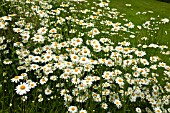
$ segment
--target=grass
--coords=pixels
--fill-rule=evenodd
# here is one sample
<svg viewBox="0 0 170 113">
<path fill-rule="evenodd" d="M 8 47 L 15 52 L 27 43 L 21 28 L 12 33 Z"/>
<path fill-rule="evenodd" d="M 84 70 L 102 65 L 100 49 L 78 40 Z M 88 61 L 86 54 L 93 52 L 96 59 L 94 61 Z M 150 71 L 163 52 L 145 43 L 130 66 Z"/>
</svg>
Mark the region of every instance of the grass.
<svg viewBox="0 0 170 113">
<path fill-rule="evenodd" d="M 99 7 L 98 5 L 92 4 L 92 0 L 88 1 L 89 5 L 86 3 L 70 3 L 71 9 L 67 6 L 68 1 L 64 4 L 59 1 L 54 1 L 45 3 L 41 0 L 40 1 L 32 1 L 40 8 L 34 9 L 33 5 L 25 2 L 1 1 L 0 10 L 0 17 L 13 13 L 18 14 L 12 17 L 12 21 L 0 18 L 0 21 L 7 22 L 6 27 L 0 28 L 0 105 L 0 113 L 34 113 L 64 113 L 69 112 L 74 113 L 75 109 L 90 113 L 104 113 L 108 112 L 115 113 L 136 113 L 153 111 L 154 112 L 170 112 L 169 103 L 169 98 L 170 86 L 169 82 L 170 64 L 169 53 L 166 55 L 162 53 L 170 50 L 170 23 L 164 24 L 160 22 L 162 18 L 166 18 L 170 19 L 170 4 L 161 2 L 154 0 L 140 0 L 136 1 L 126 0 L 110 0 L 109 7 Z M 115 8 L 118 10 L 111 13 L 117 18 L 109 18 L 109 9 Z M 27 35 L 14 28 L 19 28 L 30 33 Z M 147 21 L 151 23 L 148 29 L 143 23 Z M 59 15 L 55 14 L 58 7 L 62 8 Z M 106 24 L 107 20 L 114 22 L 111 26 Z M 83 13 L 80 9 L 88 9 L 87 13 Z M 137 12 L 147 12 L 143 14 L 136 15 Z M 89 27 L 87 23 L 91 23 L 95 25 Z M 118 27 L 126 28 L 124 30 L 121 29 L 117 31 Z M 145 26 L 140 29 L 136 26 Z M 131 4 L 131 6 L 126 6 L 126 4 Z M 128 25 L 130 21 L 133 25 Z M 32 29 L 27 26 L 32 25 Z M 154 11 L 150 14 L 148 11 Z M 48 13 L 43 15 L 44 11 Z M 150 20 L 151 17 L 156 20 Z M 147 36 L 147 40 L 143 39 Z M 81 101 L 80 97 L 84 98 Z M 100 1 L 94 0 L 98 3 Z M 136 38 L 129 38 L 133 36 Z M 80 12 L 74 12 L 75 10 Z M 30 14 L 32 16 L 26 16 Z"/>
<path fill-rule="evenodd" d="M 163 2 L 155 0 L 140 0 L 136 1 L 132 0 L 113 0 L 111 1 L 110 2 L 110 7 L 112 7 L 118 9 L 119 12 L 124 13 L 126 14 L 126 18 L 127 18 L 131 21 L 136 24 L 136 25 L 141 24 L 145 21 L 149 19 L 151 17 L 158 17 L 159 14 L 160 18 L 170 18 L 170 12 L 169 14 L 170 7 L 170 3 Z M 170 42 L 170 39 L 168 34 L 167 36 L 161 37 L 163 38 L 162 43 L 164 43 L 168 44 L 169 47 L 170 45 L 170 43 L 166 43 L 169 42 Z M 141 15 L 136 15 L 137 12 L 148 12 L 146 11 L 151 11 L 155 12 L 153 14 Z M 170 23 L 168 23 L 165 27 L 165 28 L 169 33 L 170 31 Z M 129 7 L 126 7 L 125 4 L 130 4 L 133 6 Z M 89 2 L 93 2 L 90 0 L 89 0 Z"/>
</svg>

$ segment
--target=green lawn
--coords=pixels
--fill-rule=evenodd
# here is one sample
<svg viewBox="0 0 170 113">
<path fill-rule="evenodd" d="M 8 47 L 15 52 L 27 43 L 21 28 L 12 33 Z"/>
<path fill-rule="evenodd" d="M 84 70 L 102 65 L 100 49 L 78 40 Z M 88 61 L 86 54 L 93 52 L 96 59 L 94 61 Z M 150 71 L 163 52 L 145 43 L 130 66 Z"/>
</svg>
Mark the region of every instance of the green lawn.
<svg viewBox="0 0 170 113">
<path fill-rule="evenodd" d="M 143 21 L 149 20 L 150 17 L 158 17 L 158 14 L 160 18 L 166 18 L 170 19 L 170 3 L 163 2 L 155 0 L 110 0 L 110 7 L 115 8 L 121 13 L 125 13 L 126 14 L 126 18 L 133 22 L 135 25 L 142 24 Z M 165 38 L 161 41 L 163 42 L 161 43 L 170 42 L 170 36 L 169 34 L 166 36 L 161 38 Z M 142 15 L 136 15 L 137 12 L 147 12 L 149 11 L 153 11 L 153 13 L 152 14 Z M 168 23 L 165 27 L 165 28 L 170 34 L 170 23 Z M 124 5 L 127 4 L 131 4 L 131 7 L 128 7 Z M 168 47 L 170 47 L 170 43 L 168 43 Z M 92 0 L 87 0 L 90 2 L 92 2 Z"/>
<path fill-rule="evenodd" d="M 161 2 L 156 0 L 114 0 L 112 1 L 111 2 L 111 7 L 114 7 L 118 9 L 118 11 L 123 12 L 121 13 L 126 13 L 127 16 L 126 17 L 134 23 L 136 24 L 140 24 L 147 19 L 151 17 L 157 17 L 159 14 L 160 18 L 169 18 L 170 20 L 170 3 Z M 135 14 L 138 12 L 146 12 L 148 11 L 152 11 L 155 13 L 146 16 L 142 16 L 142 17 Z M 162 37 L 165 38 L 164 42 L 170 42 L 170 35 L 167 35 L 167 37 Z M 166 28 L 169 33 L 170 33 L 170 23 L 164 28 Z M 125 4 L 131 4 L 132 6 L 130 7 L 126 7 Z M 170 48 L 170 43 L 168 45 Z"/>
</svg>

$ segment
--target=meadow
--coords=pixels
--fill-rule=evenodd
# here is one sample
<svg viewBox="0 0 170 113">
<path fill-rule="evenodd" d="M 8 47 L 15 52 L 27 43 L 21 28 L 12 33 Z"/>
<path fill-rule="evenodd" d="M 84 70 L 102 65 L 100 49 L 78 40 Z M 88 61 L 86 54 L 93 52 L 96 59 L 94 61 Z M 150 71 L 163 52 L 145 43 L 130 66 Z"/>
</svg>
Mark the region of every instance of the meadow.
<svg viewBox="0 0 170 113">
<path fill-rule="evenodd" d="M 125 0 L 38 0 L 4 0 L 0 2 L 0 113 L 78 113 L 170 113 L 170 31 L 170 25 L 169 21 L 170 17 L 170 4 L 154 0 L 139 0 L 137 1 Z"/>
</svg>

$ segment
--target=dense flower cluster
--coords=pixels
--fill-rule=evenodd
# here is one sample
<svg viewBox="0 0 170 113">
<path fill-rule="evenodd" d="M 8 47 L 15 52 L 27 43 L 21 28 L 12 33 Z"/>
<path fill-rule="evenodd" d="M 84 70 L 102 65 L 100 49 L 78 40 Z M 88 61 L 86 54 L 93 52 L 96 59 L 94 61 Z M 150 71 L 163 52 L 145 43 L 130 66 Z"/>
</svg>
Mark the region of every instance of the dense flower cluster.
<svg viewBox="0 0 170 113">
<path fill-rule="evenodd" d="M 153 43 L 148 43 L 144 42 L 151 39 L 148 38 L 156 34 L 160 26 L 169 22 L 167 18 L 162 19 L 159 21 L 153 18 L 140 26 L 135 26 L 132 22 L 125 18 L 124 14 L 120 14 L 116 9 L 108 7 L 110 1 L 103 2 L 103 1 L 93 3 L 94 6 L 90 9 L 82 9 L 74 4 L 81 5 L 82 2 L 84 4 L 88 1 L 82 0 L 72 0 L 66 3 L 62 2 L 58 7 L 54 7 L 51 2 L 42 1 L 32 2 L 27 1 L 25 5 L 31 6 L 29 12 L 25 12 L 25 17 L 15 21 L 12 29 L 14 33 L 18 34 L 18 40 L 13 43 L 14 48 L 18 61 L 18 67 L 16 67 L 18 74 L 9 79 L 17 85 L 15 90 L 18 95 L 22 95 L 22 100 L 27 101 L 27 94 L 31 94 L 31 92 L 38 91 L 38 98 L 37 102 L 42 102 L 46 99 L 51 99 L 56 98 L 55 94 L 58 92 L 64 101 L 63 105 L 67 107 L 69 112 L 73 113 L 77 112 L 82 113 L 87 113 L 87 109 L 86 106 L 78 106 L 83 103 L 85 104 L 90 101 L 96 106 L 109 111 L 114 104 L 117 108 L 115 109 L 121 109 L 125 104 L 138 102 L 147 103 L 150 107 L 141 108 L 137 106 L 135 109 L 137 113 L 154 111 L 156 113 L 167 113 L 170 108 L 168 108 L 170 97 L 170 85 L 169 81 L 170 75 L 170 66 L 155 54 L 150 54 L 150 51 L 158 50 L 162 54 L 169 55 L 167 50 L 169 46 Z M 0 29 L 7 29 L 8 21 L 18 14 L 13 14 L 11 15 L 0 17 Z M 4 36 L 0 37 L 0 50 L 7 50 L 2 53 L 8 52 L 5 42 L 11 42 Z M 147 30 L 149 33 L 149 37 L 143 36 L 141 38 L 139 34 L 141 29 Z M 2 60 L 4 65 L 12 64 L 12 60 L 6 58 Z M 131 39 L 139 40 L 140 43 L 135 44 L 131 42 Z M 31 16 L 32 18 L 28 22 L 26 18 Z M 132 5 L 126 4 L 129 8 Z M 35 19 L 38 23 L 33 23 Z"/>
</svg>

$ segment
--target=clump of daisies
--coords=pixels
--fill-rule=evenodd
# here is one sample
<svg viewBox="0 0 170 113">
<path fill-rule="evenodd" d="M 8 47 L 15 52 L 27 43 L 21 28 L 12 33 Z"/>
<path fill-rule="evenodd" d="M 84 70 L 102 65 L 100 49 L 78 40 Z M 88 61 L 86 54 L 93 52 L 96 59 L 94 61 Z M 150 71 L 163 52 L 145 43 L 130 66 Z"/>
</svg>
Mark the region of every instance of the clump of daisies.
<svg viewBox="0 0 170 113">
<path fill-rule="evenodd" d="M 148 38 L 145 36 L 141 37 L 137 42 L 131 42 L 132 39 L 136 39 L 139 34 L 141 29 L 147 29 L 150 34 L 147 35 L 153 35 L 152 30 L 158 31 L 160 25 L 165 24 L 169 22 L 167 18 L 163 19 L 155 25 L 153 18 L 140 26 L 136 26 L 123 15 L 115 9 L 109 7 L 109 0 L 105 1 L 93 2 L 94 7 L 82 9 L 80 6 L 85 7 L 86 0 L 75 0 L 68 2 L 63 2 L 57 7 L 52 6 L 50 2 L 40 0 L 36 2 L 31 2 L 27 1 L 25 5 L 29 7 L 30 11 L 26 12 L 26 16 L 34 18 L 29 21 L 25 18 L 20 18 L 12 24 L 12 30 L 18 37 L 18 39 L 13 39 L 12 47 L 13 53 L 16 56 L 17 64 L 14 68 L 15 72 L 10 79 L 16 86 L 15 90 L 17 94 L 21 96 L 21 100 L 26 101 L 34 94 L 36 93 L 35 99 L 38 104 L 47 100 L 57 99 L 58 94 L 63 100 L 63 105 L 67 108 L 68 112 L 73 113 L 77 112 L 82 113 L 90 112 L 97 108 L 104 111 L 119 110 L 117 111 L 131 108 L 138 113 L 151 111 L 158 112 L 166 112 L 168 108 L 170 96 L 169 97 L 170 87 L 169 81 L 170 75 L 170 66 L 157 55 L 150 52 L 151 51 L 156 51 L 160 54 L 167 51 L 168 46 L 149 42 L 145 42 Z M 12 21 L 11 16 L 7 17 L 2 17 L 0 27 L 2 30 L 8 25 L 4 21 Z M 4 41 L 9 42 L 5 36 L 0 37 L 1 50 L 7 50 Z M 4 65 L 10 65 L 12 62 L 11 57 L 8 57 L 2 60 Z M 141 103 L 141 105 L 136 106 L 136 103 Z M 137 28 L 137 33 L 133 30 Z M 33 19 L 38 22 L 36 24 Z M 145 104 L 149 105 L 146 108 Z"/>
</svg>

